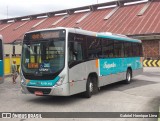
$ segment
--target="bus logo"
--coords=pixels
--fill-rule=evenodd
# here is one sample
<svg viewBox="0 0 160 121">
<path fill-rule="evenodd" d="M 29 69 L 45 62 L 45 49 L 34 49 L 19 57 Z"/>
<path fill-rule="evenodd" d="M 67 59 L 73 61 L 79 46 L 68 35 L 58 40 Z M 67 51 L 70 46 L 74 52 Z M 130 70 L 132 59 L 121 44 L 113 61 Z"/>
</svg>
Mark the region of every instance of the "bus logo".
<svg viewBox="0 0 160 121">
<path fill-rule="evenodd" d="M 117 65 L 113 62 L 112 64 L 108 64 L 106 61 L 103 66 L 104 70 L 105 69 L 115 68 L 116 66 Z"/>
</svg>

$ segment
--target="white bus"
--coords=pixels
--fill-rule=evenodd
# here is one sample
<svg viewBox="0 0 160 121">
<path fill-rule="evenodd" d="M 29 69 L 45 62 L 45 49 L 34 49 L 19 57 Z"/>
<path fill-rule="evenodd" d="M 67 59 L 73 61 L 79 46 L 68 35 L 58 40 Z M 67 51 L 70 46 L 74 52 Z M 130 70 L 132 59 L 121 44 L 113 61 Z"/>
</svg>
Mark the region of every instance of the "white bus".
<svg viewBox="0 0 160 121">
<path fill-rule="evenodd" d="M 1 34 L 0 37 L 0 84 L 4 82 L 4 61 L 3 58 L 4 60 L 3 53 L 3 39 Z"/>
<path fill-rule="evenodd" d="M 24 37 L 22 49 L 21 66 L 21 82 L 22 92 L 27 94 L 31 93 L 37 95 L 49 95 L 68 96 L 84 92 L 85 96 L 89 98 L 93 94 L 97 92 L 100 87 L 116 82 L 124 80 L 125 83 L 130 83 L 132 77 L 142 73 L 143 70 L 142 65 L 142 44 L 140 40 L 134 39 L 125 36 L 110 34 L 112 33 L 98 33 L 79 29 L 73 28 L 67 28 L 59 27 L 52 29 L 47 29 L 27 32 Z"/>
</svg>

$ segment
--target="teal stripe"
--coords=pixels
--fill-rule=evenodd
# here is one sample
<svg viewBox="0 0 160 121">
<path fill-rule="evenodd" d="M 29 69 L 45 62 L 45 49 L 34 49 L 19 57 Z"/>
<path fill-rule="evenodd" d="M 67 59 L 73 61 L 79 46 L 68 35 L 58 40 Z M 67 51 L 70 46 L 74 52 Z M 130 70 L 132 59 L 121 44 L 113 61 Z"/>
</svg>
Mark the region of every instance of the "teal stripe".
<svg viewBox="0 0 160 121">
<path fill-rule="evenodd" d="M 27 86 L 31 86 L 44 87 L 51 87 L 55 85 L 60 78 L 58 75 L 55 79 L 51 80 L 30 80 L 30 81 L 27 85 Z"/>
<path fill-rule="evenodd" d="M 0 60 L 0 76 L 2 77 L 4 74 L 3 62 L 4 61 Z"/>
<path fill-rule="evenodd" d="M 141 43 L 141 41 L 136 39 L 127 38 L 126 36 L 126 38 L 124 37 L 125 38 L 121 37 L 112 35 L 107 35 L 97 34 L 97 37 L 104 38 L 117 40 L 122 41 L 128 41 L 133 42 L 137 42 Z"/>
<path fill-rule="evenodd" d="M 134 70 L 141 69 L 142 67 L 142 63 L 140 61 L 140 57 L 131 57 L 129 58 L 111 58 L 103 59 L 99 59 L 100 76 L 106 76 L 111 74 L 115 74 L 123 72 L 126 72 L 128 67 L 131 67 L 133 71 Z"/>
</svg>

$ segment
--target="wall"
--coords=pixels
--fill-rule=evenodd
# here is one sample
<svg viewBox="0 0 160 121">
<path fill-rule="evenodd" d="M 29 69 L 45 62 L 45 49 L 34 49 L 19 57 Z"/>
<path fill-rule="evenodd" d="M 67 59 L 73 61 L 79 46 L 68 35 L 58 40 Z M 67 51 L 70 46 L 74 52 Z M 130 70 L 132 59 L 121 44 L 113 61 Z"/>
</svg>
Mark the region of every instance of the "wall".
<svg viewBox="0 0 160 121">
<path fill-rule="evenodd" d="M 13 60 L 15 60 L 18 68 L 19 70 L 20 63 L 20 59 L 21 49 L 21 45 L 15 45 L 15 54 L 17 55 L 13 56 L 12 57 L 13 51 L 13 45 L 11 44 L 4 44 L 4 56 L 5 54 L 4 63 L 4 71 L 5 75 L 11 74 L 11 67 Z"/>
<path fill-rule="evenodd" d="M 145 58 L 148 59 L 146 58 L 155 59 L 160 59 L 160 51 L 159 53 L 160 49 L 160 40 L 144 40 L 142 41 L 144 52 L 145 53 L 143 53 Z"/>
<path fill-rule="evenodd" d="M 13 53 L 13 45 L 11 44 L 4 44 L 4 54 L 6 55 L 7 54 L 12 55 Z M 15 54 L 21 54 L 21 49 L 22 49 L 21 45 L 15 45 Z"/>
</svg>

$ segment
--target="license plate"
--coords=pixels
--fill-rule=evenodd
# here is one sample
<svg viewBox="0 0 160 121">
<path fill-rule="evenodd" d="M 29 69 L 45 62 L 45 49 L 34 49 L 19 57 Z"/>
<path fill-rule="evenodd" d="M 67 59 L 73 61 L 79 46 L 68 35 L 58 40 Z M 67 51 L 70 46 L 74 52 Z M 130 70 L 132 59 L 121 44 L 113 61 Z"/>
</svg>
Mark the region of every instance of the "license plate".
<svg viewBox="0 0 160 121">
<path fill-rule="evenodd" d="M 43 94 L 43 92 L 41 91 L 35 91 L 34 94 L 38 96 L 42 96 Z"/>
</svg>

